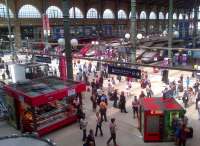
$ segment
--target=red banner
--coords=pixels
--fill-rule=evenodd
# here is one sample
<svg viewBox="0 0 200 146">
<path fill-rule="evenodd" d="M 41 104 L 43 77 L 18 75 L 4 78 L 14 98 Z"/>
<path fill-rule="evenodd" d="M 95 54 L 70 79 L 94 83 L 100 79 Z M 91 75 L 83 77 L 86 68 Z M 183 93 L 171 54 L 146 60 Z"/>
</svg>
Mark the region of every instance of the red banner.
<svg viewBox="0 0 200 146">
<path fill-rule="evenodd" d="M 50 30 L 49 19 L 47 14 L 43 14 L 43 20 L 42 18 L 43 22 L 43 29 L 44 35 L 48 35 L 49 37 L 50 33 Z"/>
</svg>

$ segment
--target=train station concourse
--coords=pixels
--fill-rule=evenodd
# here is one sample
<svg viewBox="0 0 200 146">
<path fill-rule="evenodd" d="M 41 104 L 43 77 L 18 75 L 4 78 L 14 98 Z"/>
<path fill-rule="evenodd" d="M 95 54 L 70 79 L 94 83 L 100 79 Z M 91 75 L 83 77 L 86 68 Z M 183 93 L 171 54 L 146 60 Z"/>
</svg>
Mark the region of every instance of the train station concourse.
<svg viewBox="0 0 200 146">
<path fill-rule="evenodd" d="M 194 0 L 0 0 L 0 146 L 123 146 L 200 146 L 200 141 L 200 8 L 200 0 Z"/>
</svg>

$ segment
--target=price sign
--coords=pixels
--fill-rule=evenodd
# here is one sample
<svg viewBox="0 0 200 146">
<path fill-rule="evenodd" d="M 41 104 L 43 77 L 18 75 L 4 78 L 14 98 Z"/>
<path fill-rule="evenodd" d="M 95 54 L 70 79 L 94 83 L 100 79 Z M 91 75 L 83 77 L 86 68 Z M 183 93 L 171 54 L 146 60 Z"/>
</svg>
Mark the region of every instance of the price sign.
<svg viewBox="0 0 200 146">
<path fill-rule="evenodd" d="M 69 89 L 68 92 L 68 96 L 72 96 L 76 94 L 76 90 L 73 88 L 71 89 Z"/>
</svg>

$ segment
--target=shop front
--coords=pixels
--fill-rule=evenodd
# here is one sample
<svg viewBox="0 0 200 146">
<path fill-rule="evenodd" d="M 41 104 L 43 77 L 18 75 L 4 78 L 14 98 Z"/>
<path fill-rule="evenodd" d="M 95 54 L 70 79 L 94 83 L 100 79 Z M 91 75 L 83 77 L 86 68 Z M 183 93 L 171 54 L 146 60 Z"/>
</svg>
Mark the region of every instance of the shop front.
<svg viewBox="0 0 200 146">
<path fill-rule="evenodd" d="M 9 115 L 8 122 L 16 128 L 24 132 L 37 132 L 41 136 L 67 125 L 74 123 L 77 119 L 77 108 L 74 104 L 74 100 L 78 100 L 81 105 L 82 96 L 82 92 L 86 91 L 86 87 L 84 83 L 77 82 L 71 81 L 63 81 L 58 78 L 54 77 L 48 77 L 46 78 L 38 79 L 20 83 L 12 84 L 5 86 L 5 90 L 7 94 L 6 103 L 9 111 Z"/>
<path fill-rule="evenodd" d="M 178 104 L 174 98 L 166 98 L 168 99 L 162 98 L 145 98 L 140 101 L 141 105 L 140 108 L 139 125 L 139 129 L 142 135 L 145 142 L 152 142 L 167 141 L 171 141 L 174 139 L 173 134 L 174 136 L 172 125 L 172 121 L 174 116 L 178 117 L 179 118 L 183 116 L 185 112 L 181 105 Z"/>
</svg>

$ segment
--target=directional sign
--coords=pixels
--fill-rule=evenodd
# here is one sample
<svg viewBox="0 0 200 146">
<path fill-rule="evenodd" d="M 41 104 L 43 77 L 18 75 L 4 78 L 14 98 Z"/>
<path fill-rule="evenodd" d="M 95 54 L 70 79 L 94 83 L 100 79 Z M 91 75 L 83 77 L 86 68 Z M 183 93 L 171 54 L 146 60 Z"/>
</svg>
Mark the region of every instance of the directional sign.
<svg viewBox="0 0 200 146">
<path fill-rule="evenodd" d="M 40 56 L 35 56 L 35 60 L 36 62 L 45 63 L 51 63 L 51 58 L 50 57 Z"/>
<path fill-rule="evenodd" d="M 108 72 L 109 74 L 113 74 L 123 76 L 132 77 L 137 79 L 141 79 L 141 70 L 128 68 L 121 67 L 111 66 L 109 64 L 108 68 Z"/>
</svg>

